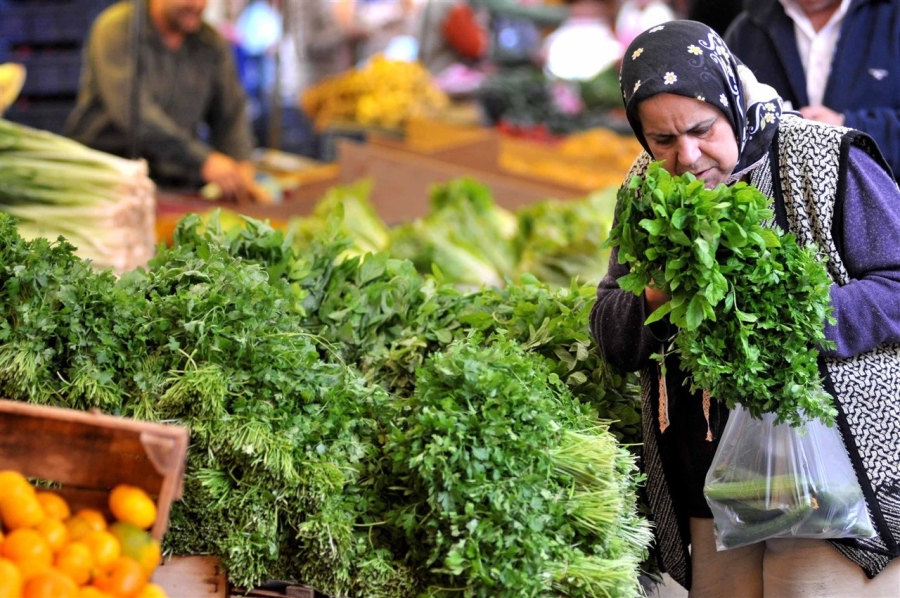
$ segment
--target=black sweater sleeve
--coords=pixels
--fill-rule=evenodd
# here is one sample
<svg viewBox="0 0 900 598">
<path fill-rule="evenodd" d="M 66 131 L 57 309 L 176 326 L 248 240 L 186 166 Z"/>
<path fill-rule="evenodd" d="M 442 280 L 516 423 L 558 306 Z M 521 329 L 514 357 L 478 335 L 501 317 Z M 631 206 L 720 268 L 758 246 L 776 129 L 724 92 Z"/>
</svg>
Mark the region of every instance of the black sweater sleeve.
<svg viewBox="0 0 900 598">
<path fill-rule="evenodd" d="M 644 324 L 649 314 L 643 297 L 621 289 L 616 280 L 628 273 L 627 265 L 618 263 L 618 249 L 614 248 L 611 255 L 608 272 L 598 285 L 597 296 L 590 315 L 590 324 L 591 332 L 605 361 L 620 371 L 636 371 L 648 365 L 652 354 L 661 352 L 665 341 L 672 335 L 672 327 L 666 318 L 649 326 Z"/>
</svg>

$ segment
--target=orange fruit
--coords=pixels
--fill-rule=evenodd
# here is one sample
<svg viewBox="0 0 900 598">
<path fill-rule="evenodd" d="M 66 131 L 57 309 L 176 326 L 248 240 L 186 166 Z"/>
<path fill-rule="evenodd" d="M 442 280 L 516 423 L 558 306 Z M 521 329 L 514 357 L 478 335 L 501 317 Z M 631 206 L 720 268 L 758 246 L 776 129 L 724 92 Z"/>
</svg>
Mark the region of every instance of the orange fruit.
<svg viewBox="0 0 900 598">
<path fill-rule="evenodd" d="M 23 584 L 20 572 L 13 562 L 4 558 L 0 558 L 0 598 L 19 598 Z"/>
<path fill-rule="evenodd" d="M 71 513 L 68 503 L 57 493 L 50 491 L 40 491 L 36 493 L 36 498 L 41 505 L 47 517 L 54 518 L 63 521 L 69 518 Z"/>
<path fill-rule="evenodd" d="M 86 521 L 92 530 L 105 530 L 107 526 L 106 518 L 103 513 L 96 509 L 84 508 L 76 512 L 74 515 Z"/>
<path fill-rule="evenodd" d="M 111 595 L 93 586 L 84 586 L 79 589 L 79 592 L 76 598 L 116 598 Z"/>
<path fill-rule="evenodd" d="M 30 486 L 26 487 L 18 486 L 7 490 L 0 502 L 0 517 L 6 529 L 15 530 L 13 529 L 33 527 L 45 519 L 44 511 Z"/>
<path fill-rule="evenodd" d="M 65 574 L 78 584 L 82 585 L 86 583 L 90 580 L 94 564 L 94 558 L 88 546 L 80 542 L 71 542 L 63 547 L 56 555 L 54 561 L 54 567 L 58 570 Z"/>
<path fill-rule="evenodd" d="M 168 598 L 168 596 L 162 587 L 153 583 L 149 583 L 133 598 Z"/>
<path fill-rule="evenodd" d="M 57 571 L 50 569 L 32 577 L 25 582 L 22 591 L 22 598 L 77 598 L 78 588 L 74 581 Z"/>
<path fill-rule="evenodd" d="M 93 530 L 89 522 L 85 519 L 79 516 L 72 516 L 65 521 L 70 541 L 76 541 L 81 539 L 88 533 Z"/>
<path fill-rule="evenodd" d="M 47 518 L 37 525 L 34 529 L 44 537 L 53 552 L 57 552 L 61 547 L 67 543 L 69 534 L 66 526 L 61 520 L 53 518 Z"/>
<path fill-rule="evenodd" d="M 28 561 L 35 561 L 49 566 L 52 561 L 52 551 L 48 543 L 38 531 L 31 529 L 23 528 L 14 530 L 8 534 L 2 545 L 2 556 L 18 564 Z"/>
<path fill-rule="evenodd" d="M 94 565 L 96 570 L 106 570 L 121 554 L 121 548 L 118 540 L 106 530 L 93 530 L 80 539 L 89 549 L 94 560 Z"/>
<path fill-rule="evenodd" d="M 120 484 L 111 491 L 109 499 L 109 506 L 112 513 L 117 520 L 131 523 L 142 529 L 148 529 L 156 519 L 157 512 L 155 503 L 143 489 L 125 484 Z"/>
<path fill-rule="evenodd" d="M 115 560 L 111 566 L 96 577 L 92 585 L 119 598 L 132 598 L 143 589 L 147 582 L 147 578 L 140 565 L 129 557 L 121 556 Z"/>
<path fill-rule="evenodd" d="M 21 487 L 25 487 L 30 488 L 33 493 L 33 488 L 26 478 L 19 472 L 11 470 L 0 470 L 0 500 L 11 490 Z"/>
<path fill-rule="evenodd" d="M 139 563 L 148 577 L 150 577 L 158 565 L 161 559 L 161 550 L 160 543 L 151 537 L 148 532 L 131 523 L 119 521 L 111 525 L 108 531 L 116 537 L 120 543 L 122 555 L 130 557 Z"/>
</svg>

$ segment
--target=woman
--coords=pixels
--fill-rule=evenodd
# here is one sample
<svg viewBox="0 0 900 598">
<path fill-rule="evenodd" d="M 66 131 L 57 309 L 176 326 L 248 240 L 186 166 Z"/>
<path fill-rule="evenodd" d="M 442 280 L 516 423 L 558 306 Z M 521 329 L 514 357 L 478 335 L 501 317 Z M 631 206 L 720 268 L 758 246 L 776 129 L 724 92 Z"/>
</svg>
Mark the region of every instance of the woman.
<svg viewBox="0 0 900 598">
<path fill-rule="evenodd" d="M 900 193 L 875 144 L 863 133 L 804 120 L 793 113 L 782 113 L 780 98 L 740 65 L 713 29 L 694 21 L 672 21 L 639 34 L 624 55 L 620 79 L 628 120 L 644 150 L 628 174 L 642 176 L 651 160 L 664 160 L 664 168 L 676 176 L 690 171 L 709 187 L 746 180 L 774 199 L 775 224 L 796 234 L 801 244 L 816 243 L 827 259 L 836 324 L 824 324 L 826 335 L 838 348 L 821 354 L 820 366 L 839 411 L 838 424 L 867 500 L 878 535 L 870 540 L 833 541 L 778 539 L 717 553 L 711 515 L 702 493 L 703 482 L 728 415 L 724 407 L 714 402 L 705 418 L 700 397 L 690 395 L 676 361 L 669 356 L 664 380 L 651 354 L 662 352 L 673 331 L 665 319 L 646 327 L 642 322 L 668 298 L 650 288 L 641 297 L 619 289 L 616 280 L 627 272 L 614 250 L 607 275 L 599 284 L 590 327 L 606 361 L 625 371 L 641 370 L 644 407 L 643 465 L 647 475 L 646 493 L 656 522 L 657 547 L 663 568 L 696 597 L 900 596 L 900 562 L 891 560 L 900 553 L 900 481 L 897 430 L 900 425 Z M 668 389 L 668 427 L 662 432 L 658 423 L 660 385 Z M 707 422 L 712 427 L 713 441 L 707 441 Z"/>
</svg>

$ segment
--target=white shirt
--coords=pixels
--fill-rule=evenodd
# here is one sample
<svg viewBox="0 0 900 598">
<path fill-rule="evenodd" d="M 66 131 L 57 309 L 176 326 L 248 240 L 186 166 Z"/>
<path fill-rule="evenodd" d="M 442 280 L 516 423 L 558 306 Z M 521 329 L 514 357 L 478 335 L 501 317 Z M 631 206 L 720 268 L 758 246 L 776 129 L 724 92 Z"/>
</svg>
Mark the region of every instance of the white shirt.
<svg viewBox="0 0 900 598">
<path fill-rule="evenodd" d="M 571 17 L 547 37 L 543 44 L 543 51 L 546 57 L 544 70 L 551 76 L 566 80 L 589 80 L 621 59 L 622 49 L 610 27 L 602 19 Z"/>
<path fill-rule="evenodd" d="M 632 0 L 626 0 L 621 5 L 617 13 L 615 24 L 615 32 L 622 45 L 623 52 L 638 34 L 650 28 L 665 22 L 675 19 L 675 14 L 665 1 L 655 0 L 648 3 L 642 8 Z"/>
<path fill-rule="evenodd" d="M 809 19 L 794 0 L 779 0 L 784 7 L 786 13 L 794 22 L 794 29 L 797 46 L 806 76 L 807 93 L 810 106 L 820 106 L 822 102 L 830 70 L 831 61 L 839 38 L 841 24 L 852 0 L 842 0 L 840 6 L 825 25 L 816 33 Z M 801 108 L 795 105 L 794 109 Z"/>
</svg>

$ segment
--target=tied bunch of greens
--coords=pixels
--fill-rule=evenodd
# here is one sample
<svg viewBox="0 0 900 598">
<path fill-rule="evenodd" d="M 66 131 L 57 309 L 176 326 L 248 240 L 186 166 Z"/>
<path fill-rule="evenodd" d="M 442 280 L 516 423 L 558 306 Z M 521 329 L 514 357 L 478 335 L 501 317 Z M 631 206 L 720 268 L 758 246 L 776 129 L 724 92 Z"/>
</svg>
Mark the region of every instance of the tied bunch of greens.
<svg viewBox="0 0 900 598">
<path fill-rule="evenodd" d="M 488 343 L 475 335 L 430 358 L 418 372 L 416 392 L 409 399 L 405 426 L 393 430 L 387 446 L 404 497 L 387 521 L 406 531 L 411 560 L 430 563 L 435 576 L 429 595 L 461 595 L 477 597 L 576 596 L 637 596 L 638 555 L 651 539 L 648 524 L 637 517 L 634 494 L 637 477 L 634 456 L 614 441 L 538 355 L 526 352 L 518 343 L 499 337 Z"/>
<path fill-rule="evenodd" d="M 831 313 L 829 294 L 831 279 L 813 247 L 800 248 L 794 235 L 765 228 L 762 223 L 773 215 L 768 198 L 746 182 L 708 189 L 690 173 L 675 178 L 656 163 L 652 163 L 645 178 L 634 177 L 620 193 L 619 221 L 610 234 L 610 245 L 618 248 L 618 262 L 629 266 L 631 272 L 617 280 L 621 288 L 639 295 L 648 287 L 666 292 L 671 298 L 647 319 L 648 324 L 667 316 L 678 328 L 672 345 L 692 379 L 692 390 L 705 389 L 731 408 L 739 402 L 756 418 L 765 413 L 776 413 L 776 422 L 800 426 L 808 415 L 831 425 L 836 414 L 831 397 L 821 389 L 816 346 L 828 347 L 823 328 Z"/>
<path fill-rule="evenodd" d="M 51 133 L 0 119 L 0 210 L 17 218 L 19 234 L 28 239 L 64 237 L 75 246 L 79 257 L 89 259 L 98 267 L 109 267 L 120 273 L 131 269 L 152 257 L 155 240 L 154 217 L 155 200 L 154 186 L 149 176 L 146 162 L 128 160 L 89 148 L 73 140 Z"/>
</svg>

